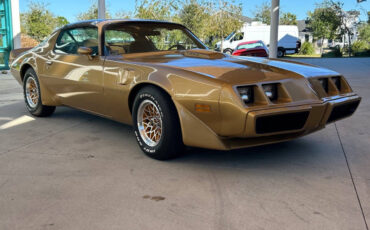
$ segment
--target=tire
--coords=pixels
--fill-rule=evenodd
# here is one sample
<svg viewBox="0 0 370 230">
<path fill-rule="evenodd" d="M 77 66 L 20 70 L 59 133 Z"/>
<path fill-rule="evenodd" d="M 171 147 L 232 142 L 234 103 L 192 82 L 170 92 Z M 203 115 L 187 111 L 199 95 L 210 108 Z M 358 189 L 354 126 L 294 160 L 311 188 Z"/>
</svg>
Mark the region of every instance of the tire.
<svg viewBox="0 0 370 230">
<path fill-rule="evenodd" d="M 30 68 L 25 72 L 23 84 L 24 97 L 27 109 L 34 116 L 40 117 L 44 117 L 52 115 L 55 110 L 55 106 L 46 106 L 42 104 L 41 97 L 41 93 L 39 81 L 37 76 L 35 72 L 32 68 Z"/>
<path fill-rule="evenodd" d="M 277 56 L 277 57 L 282 58 L 280 57 L 284 57 L 285 53 L 285 50 L 281 49 L 278 49 Z"/>
<path fill-rule="evenodd" d="M 228 49 L 224 50 L 224 53 L 230 55 L 232 55 L 233 51 L 234 50 Z"/>
<path fill-rule="evenodd" d="M 168 160 L 177 157 L 183 153 L 184 147 L 182 140 L 181 128 L 176 109 L 173 103 L 166 93 L 153 86 L 147 86 L 141 89 L 140 89 L 135 98 L 133 105 L 132 114 L 134 126 L 134 130 L 138 144 L 144 153 L 151 158 L 159 160 Z M 154 130 L 154 133 L 150 133 L 150 130 Z"/>
</svg>

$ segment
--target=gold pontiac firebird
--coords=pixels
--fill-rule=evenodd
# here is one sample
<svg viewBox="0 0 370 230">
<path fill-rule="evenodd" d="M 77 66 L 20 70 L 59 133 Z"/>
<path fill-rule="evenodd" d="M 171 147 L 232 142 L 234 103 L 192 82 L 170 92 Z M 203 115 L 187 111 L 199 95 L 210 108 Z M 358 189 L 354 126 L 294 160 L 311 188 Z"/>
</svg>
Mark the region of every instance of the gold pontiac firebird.
<svg viewBox="0 0 370 230">
<path fill-rule="evenodd" d="M 90 20 L 67 25 L 55 31 L 43 42 L 34 48 L 14 50 L 10 54 L 11 72 L 18 82 L 23 85 L 25 102 L 30 113 L 35 116 L 50 116 L 54 111 L 56 106 L 65 105 L 112 119 L 124 123 L 133 125 L 137 141 L 141 149 L 150 157 L 163 160 L 175 157 L 187 146 L 224 150 L 253 146 L 284 141 L 305 135 L 324 128 L 326 124 L 352 115 L 362 99 L 354 93 L 344 77 L 333 71 L 309 65 L 283 60 L 248 57 L 234 57 L 210 50 L 190 31 L 184 26 L 171 22 L 143 20 Z"/>
</svg>

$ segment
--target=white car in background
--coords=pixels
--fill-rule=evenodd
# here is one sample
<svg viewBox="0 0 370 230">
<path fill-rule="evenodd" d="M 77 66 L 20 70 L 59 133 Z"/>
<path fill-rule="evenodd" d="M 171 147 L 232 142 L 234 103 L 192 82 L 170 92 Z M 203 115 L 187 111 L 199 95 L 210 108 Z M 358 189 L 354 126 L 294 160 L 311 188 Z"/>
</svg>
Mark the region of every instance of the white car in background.
<svg viewBox="0 0 370 230">
<path fill-rule="evenodd" d="M 257 26 L 253 26 L 245 25 L 240 31 L 234 32 L 227 36 L 223 43 L 223 52 L 231 55 L 239 43 L 249 41 L 258 40 L 262 40 L 268 47 L 270 40 L 270 26 L 265 25 Z M 278 57 L 282 57 L 286 54 L 292 54 L 297 53 L 299 48 L 299 44 L 298 27 L 293 25 L 280 25 L 278 32 Z M 216 50 L 220 50 L 221 41 L 216 44 Z"/>
</svg>

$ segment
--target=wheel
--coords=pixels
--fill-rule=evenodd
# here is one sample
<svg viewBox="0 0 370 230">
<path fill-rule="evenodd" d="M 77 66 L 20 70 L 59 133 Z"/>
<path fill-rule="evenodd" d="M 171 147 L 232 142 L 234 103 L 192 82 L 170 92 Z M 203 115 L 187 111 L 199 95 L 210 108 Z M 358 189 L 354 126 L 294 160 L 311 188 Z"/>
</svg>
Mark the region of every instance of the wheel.
<svg viewBox="0 0 370 230">
<path fill-rule="evenodd" d="M 280 59 L 280 57 L 284 57 L 285 53 L 286 52 L 282 49 L 278 49 L 277 55 Z"/>
<path fill-rule="evenodd" d="M 165 160 L 177 157 L 183 152 L 184 148 L 182 140 L 181 129 L 175 106 L 170 99 L 165 93 L 153 86 L 147 86 L 138 91 L 134 101 L 132 113 L 134 126 L 134 130 L 138 144 L 144 153 L 150 157 L 159 160 Z"/>
<path fill-rule="evenodd" d="M 46 106 L 42 104 L 41 97 L 41 93 L 40 86 L 37 75 L 36 75 L 35 71 L 31 68 L 29 68 L 25 73 L 23 84 L 25 102 L 28 110 L 32 115 L 40 117 L 50 116 L 55 110 L 55 106 Z"/>
<path fill-rule="evenodd" d="M 227 49 L 223 51 L 225 52 L 223 53 L 230 55 L 232 55 L 233 51 L 231 49 Z"/>
</svg>

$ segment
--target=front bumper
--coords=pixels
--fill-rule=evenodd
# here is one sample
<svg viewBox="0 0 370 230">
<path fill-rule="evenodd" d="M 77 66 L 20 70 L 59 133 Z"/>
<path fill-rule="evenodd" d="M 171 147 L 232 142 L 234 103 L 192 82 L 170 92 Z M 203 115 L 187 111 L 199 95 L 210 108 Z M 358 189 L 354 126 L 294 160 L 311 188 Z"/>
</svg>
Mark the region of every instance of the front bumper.
<svg viewBox="0 0 370 230">
<path fill-rule="evenodd" d="M 361 101 L 361 97 L 354 94 L 344 96 L 340 96 L 329 98 L 320 103 L 301 105 L 296 106 L 275 108 L 270 108 L 255 110 L 250 110 L 245 114 L 246 120 L 243 133 L 236 136 L 222 137 L 211 131 L 208 127 L 199 125 L 195 126 L 190 116 L 185 116 L 186 119 L 182 119 L 183 122 L 189 120 L 189 125 L 182 123 L 183 130 L 183 136 L 184 144 L 190 146 L 221 150 L 227 150 L 255 146 L 280 142 L 289 140 L 312 133 L 325 127 L 329 123 L 345 118 L 353 114 Z M 182 115 L 185 115 L 185 111 L 183 111 Z M 183 127 L 188 127 L 189 129 Z"/>
<path fill-rule="evenodd" d="M 279 134 L 306 132 L 310 132 L 313 130 L 324 128 L 327 123 L 333 122 L 349 116 L 353 114 L 359 105 L 361 98 L 356 95 L 346 97 L 342 97 L 335 99 L 325 101 L 322 103 L 274 109 L 267 109 L 248 112 L 245 130 L 244 137 L 252 137 L 269 136 Z"/>
<path fill-rule="evenodd" d="M 224 139 L 221 141 L 225 144 L 225 149 L 231 149 L 247 147 L 273 143 L 289 140 L 311 133 L 324 128 L 329 123 L 351 116 L 357 108 L 362 98 L 356 95 L 350 95 L 352 96 L 342 97 L 324 101 L 323 103 L 275 109 L 270 109 L 248 112 L 245 130 L 244 137 Z"/>
</svg>

